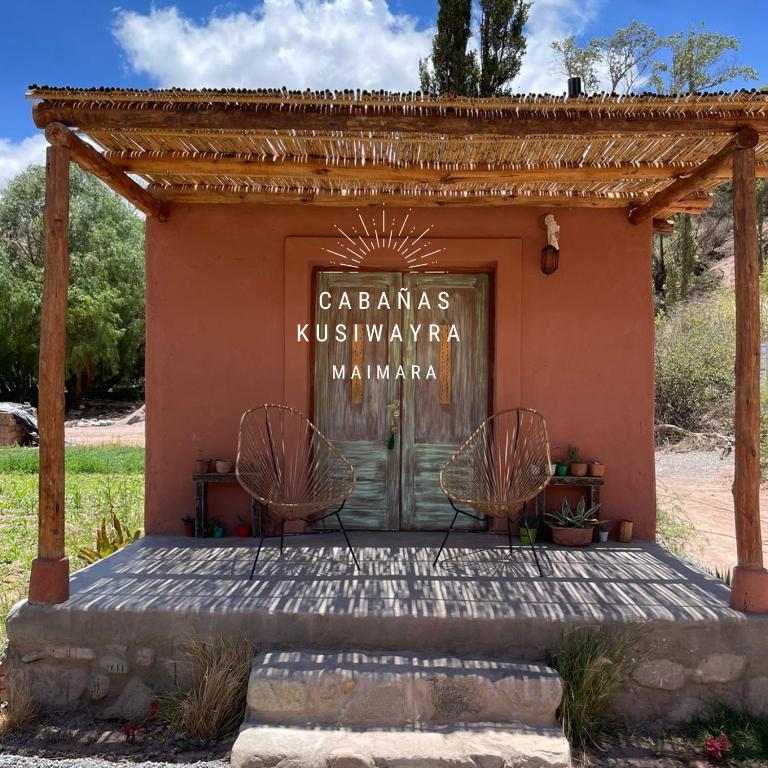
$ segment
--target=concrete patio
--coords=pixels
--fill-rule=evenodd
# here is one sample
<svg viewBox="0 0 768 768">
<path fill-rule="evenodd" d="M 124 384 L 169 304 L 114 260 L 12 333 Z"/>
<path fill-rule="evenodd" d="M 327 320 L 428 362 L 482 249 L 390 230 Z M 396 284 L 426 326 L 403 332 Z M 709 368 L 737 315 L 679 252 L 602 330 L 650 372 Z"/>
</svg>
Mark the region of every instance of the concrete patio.
<svg viewBox="0 0 768 768">
<path fill-rule="evenodd" d="M 182 685 L 187 677 L 179 648 L 185 638 L 216 632 L 245 635 L 263 649 L 360 649 L 482 655 L 513 660 L 541 660 L 561 643 L 564 632 L 580 624 L 636 628 L 640 639 L 637 664 L 626 693 L 634 719 L 689 711 L 711 695 L 741 700 L 768 701 L 768 618 L 736 612 L 728 607 L 728 588 L 651 543 L 607 544 L 576 550 L 546 545 L 537 547 L 546 576 L 539 578 L 530 550 L 517 545 L 511 558 L 504 537 L 479 534 L 456 534 L 438 567 L 431 566 L 440 534 L 370 533 L 351 533 L 363 570 L 356 572 L 339 533 L 286 537 L 286 554 L 280 559 L 277 539 L 267 540 L 253 581 L 248 581 L 256 540 L 148 537 L 73 575 L 70 600 L 60 605 L 19 604 L 9 617 L 10 665 L 18 674 L 31 674 L 47 700 L 65 706 L 103 700 L 93 689 L 94 668 L 107 667 L 100 683 L 109 686 L 104 705 L 132 678 L 159 687 Z M 57 667 L 69 669 L 67 682 L 54 685 L 50 671 Z"/>
</svg>

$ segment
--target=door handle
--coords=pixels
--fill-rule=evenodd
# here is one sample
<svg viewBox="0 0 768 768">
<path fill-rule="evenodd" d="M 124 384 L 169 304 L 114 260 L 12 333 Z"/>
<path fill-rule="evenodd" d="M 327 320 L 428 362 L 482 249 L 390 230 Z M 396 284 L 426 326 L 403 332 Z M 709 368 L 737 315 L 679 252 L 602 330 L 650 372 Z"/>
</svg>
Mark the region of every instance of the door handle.
<svg viewBox="0 0 768 768">
<path fill-rule="evenodd" d="M 390 434 L 388 440 L 387 446 L 390 450 L 394 449 L 396 436 L 399 432 L 399 426 L 398 421 L 400 417 L 400 400 L 396 400 L 386 405 L 387 409 L 392 409 L 392 422 L 390 426 Z"/>
</svg>

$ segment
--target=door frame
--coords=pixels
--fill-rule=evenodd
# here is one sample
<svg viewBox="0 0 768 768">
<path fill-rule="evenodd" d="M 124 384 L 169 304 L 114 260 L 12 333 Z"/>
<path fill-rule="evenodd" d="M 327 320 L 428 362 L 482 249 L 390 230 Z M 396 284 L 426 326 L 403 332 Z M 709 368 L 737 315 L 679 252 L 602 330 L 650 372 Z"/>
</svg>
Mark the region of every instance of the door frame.
<svg viewBox="0 0 768 768">
<path fill-rule="evenodd" d="M 519 405 L 521 401 L 522 254 L 523 248 L 521 238 L 434 238 L 430 241 L 437 247 L 446 249 L 440 255 L 439 271 L 454 272 L 486 272 L 491 275 L 489 295 L 490 363 L 489 380 L 490 412 Z M 275 361 L 281 370 L 283 402 L 309 415 L 313 413 L 313 392 L 314 362 L 311 344 L 296 342 L 297 325 L 313 322 L 315 313 L 315 275 L 317 271 L 335 268 L 322 248 L 334 246 L 337 237 L 286 237 L 284 272 L 284 341 L 282 367 Z M 402 258 L 390 251 L 382 250 L 369 254 L 365 270 L 402 272 Z"/>
</svg>

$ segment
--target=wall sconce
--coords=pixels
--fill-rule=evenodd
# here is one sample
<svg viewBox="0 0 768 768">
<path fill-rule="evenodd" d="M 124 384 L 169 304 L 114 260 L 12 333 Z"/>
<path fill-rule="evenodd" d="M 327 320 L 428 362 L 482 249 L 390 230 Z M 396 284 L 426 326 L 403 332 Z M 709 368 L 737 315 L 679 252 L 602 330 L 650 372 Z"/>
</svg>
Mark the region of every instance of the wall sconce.
<svg viewBox="0 0 768 768">
<path fill-rule="evenodd" d="M 547 214 L 544 218 L 544 225 L 547 231 L 547 238 L 548 242 L 541 251 L 541 271 L 548 276 L 552 274 L 558 269 L 559 263 L 559 232 L 560 228 L 556 221 L 553 214 Z"/>
</svg>

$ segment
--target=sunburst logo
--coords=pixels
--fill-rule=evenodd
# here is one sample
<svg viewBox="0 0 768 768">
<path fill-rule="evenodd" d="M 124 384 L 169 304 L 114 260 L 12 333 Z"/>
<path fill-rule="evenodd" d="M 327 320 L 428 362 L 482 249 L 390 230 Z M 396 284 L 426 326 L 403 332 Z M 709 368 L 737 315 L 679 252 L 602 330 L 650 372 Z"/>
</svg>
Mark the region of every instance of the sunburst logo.
<svg viewBox="0 0 768 768">
<path fill-rule="evenodd" d="M 380 214 L 375 214 L 366 219 L 358 208 L 356 212 L 359 225 L 354 223 L 349 233 L 336 224 L 335 228 L 341 237 L 332 248 L 322 248 L 333 257 L 330 264 L 350 269 L 357 270 L 363 266 L 367 256 L 377 250 L 386 249 L 401 254 L 406 270 L 414 272 L 437 264 L 436 256 L 446 248 L 435 248 L 428 236 L 434 224 L 417 233 L 417 225 L 409 224 L 410 208 L 399 223 L 395 216 L 389 216 L 383 207 Z"/>
</svg>

